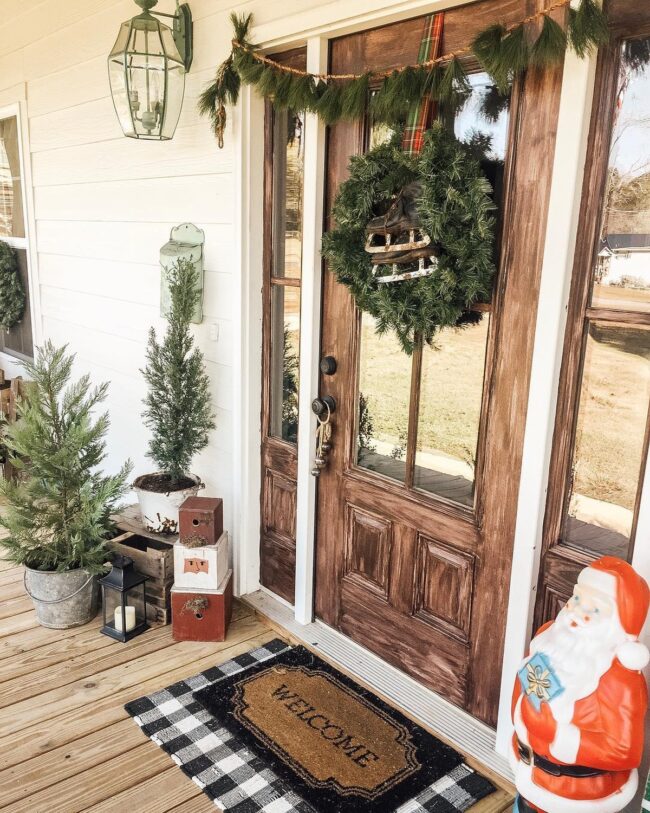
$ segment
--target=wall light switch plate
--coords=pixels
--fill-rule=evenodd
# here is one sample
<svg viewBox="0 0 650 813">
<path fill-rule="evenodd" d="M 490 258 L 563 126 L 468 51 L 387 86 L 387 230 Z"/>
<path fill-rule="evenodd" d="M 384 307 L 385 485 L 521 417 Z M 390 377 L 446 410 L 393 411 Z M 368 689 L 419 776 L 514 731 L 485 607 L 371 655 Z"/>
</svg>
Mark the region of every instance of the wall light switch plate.
<svg viewBox="0 0 650 813">
<path fill-rule="evenodd" d="M 219 337 L 219 323 L 210 323 L 209 328 L 209 339 L 212 341 L 218 341 Z"/>
</svg>

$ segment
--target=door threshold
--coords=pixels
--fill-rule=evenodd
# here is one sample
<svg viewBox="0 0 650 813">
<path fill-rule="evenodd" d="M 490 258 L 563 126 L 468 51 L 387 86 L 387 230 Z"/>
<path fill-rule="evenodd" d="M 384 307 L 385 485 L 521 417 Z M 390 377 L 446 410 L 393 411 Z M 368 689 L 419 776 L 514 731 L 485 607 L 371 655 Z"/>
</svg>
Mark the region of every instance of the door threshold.
<svg viewBox="0 0 650 813">
<path fill-rule="evenodd" d="M 496 752 L 496 732 L 491 728 L 448 701 L 341 633 L 318 620 L 303 626 L 295 620 L 293 609 L 266 591 L 259 590 L 241 597 L 253 609 L 309 648 L 315 650 L 373 690 L 416 722 L 420 723 L 479 764 L 472 766 L 479 770 L 486 767 L 508 783 L 512 783 L 513 776 L 507 760 Z"/>
</svg>

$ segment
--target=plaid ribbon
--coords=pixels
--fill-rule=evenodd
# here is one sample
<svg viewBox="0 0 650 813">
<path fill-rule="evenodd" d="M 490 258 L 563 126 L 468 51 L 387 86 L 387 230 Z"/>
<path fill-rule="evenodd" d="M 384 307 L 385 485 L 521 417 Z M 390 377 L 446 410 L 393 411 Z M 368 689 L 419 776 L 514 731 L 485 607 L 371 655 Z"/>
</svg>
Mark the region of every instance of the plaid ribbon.
<svg viewBox="0 0 650 813">
<path fill-rule="evenodd" d="M 404 152 L 411 155 L 419 153 L 422 149 L 424 141 L 424 134 L 429 127 L 436 112 L 436 105 L 428 94 L 421 101 L 417 106 L 410 111 L 402 140 L 402 148 Z M 444 13 L 439 13 L 426 16 L 418 57 L 418 64 L 423 63 L 440 56 L 444 19 Z"/>
</svg>

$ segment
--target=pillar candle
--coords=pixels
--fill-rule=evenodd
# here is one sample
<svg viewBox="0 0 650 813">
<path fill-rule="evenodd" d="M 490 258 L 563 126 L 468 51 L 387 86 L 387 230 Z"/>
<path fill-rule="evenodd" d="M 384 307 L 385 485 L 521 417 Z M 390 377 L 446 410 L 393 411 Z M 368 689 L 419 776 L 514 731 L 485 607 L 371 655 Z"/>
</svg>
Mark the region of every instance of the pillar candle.
<svg viewBox="0 0 650 813">
<path fill-rule="evenodd" d="M 125 606 L 125 631 L 127 632 L 133 630 L 136 624 L 135 606 Z M 122 607 L 118 606 L 115 610 L 114 617 L 114 626 L 117 631 L 123 631 L 122 616 Z"/>
</svg>

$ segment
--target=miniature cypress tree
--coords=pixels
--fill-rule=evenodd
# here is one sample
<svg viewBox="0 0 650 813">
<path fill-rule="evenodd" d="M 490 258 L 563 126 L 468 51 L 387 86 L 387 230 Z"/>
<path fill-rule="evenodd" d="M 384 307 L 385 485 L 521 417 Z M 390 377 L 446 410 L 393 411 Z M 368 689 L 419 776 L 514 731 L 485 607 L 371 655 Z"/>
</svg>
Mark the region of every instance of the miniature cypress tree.
<svg viewBox="0 0 650 813">
<path fill-rule="evenodd" d="M 15 250 L 4 241 L 0 241 L 0 329 L 8 330 L 19 322 L 23 315 L 25 307 L 25 293 L 19 273 L 17 256 Z"/>
<path fill-rule="evenodd" d="M 156 482 L 150 476 L 142 487 L 150 490 L 167 491 L 178 490 L 194 484 L 188 477 L 192 460 L 195 454 L 207 445 L 210 431 L 215 427 L 209 388 L 209 378 L 205 372 L 203 354 L 196 348 L 190 330 L 192 316 L 201 295 L 198 283 L 198 273 L 193 263 L 180 258 L 168 272 L 170 303 L 167 331 L 161 344 L 157 339 L 154 327 L 150 329 L 146 367 L 143 373 L 149 390 L 145 400 L 144 423 L 152 432 L 148 453 L 165 476 Z"/>
<path fill-rule="evenodd" d="M 97 469 L 105 458 L 105 439 L 109 426 L 107 413 L 93 420 L 92 411 L 105 400 L 108 384 L 91 389 L 89 375 L 84 375 L 75 383 L 69 384 L 74 356 L 66 353 L 66 347 L 56 348 L 48 340 L 37 352 L 35 361 L 24 365 L 32 382 L 27 394 L 17 405 L 19 420 L 5 427 L 3 441 L 19 474 L 17 482 L 0 481 L 0 495 L 7 499 L 7 510 L 0 515 L 0 526 L 7 529 L 10 535 L 0 541 L 10 560 L 34 569 L 65 571 L 81 567 L 92 573 L 100 573 L 108 558 L 105 542 L 112 529 L 111 516 L 119 499 L 128 490 L 127 479 L 131 466 L 128 461 L 117 475 L 105 476 Z"/>
</svg>

